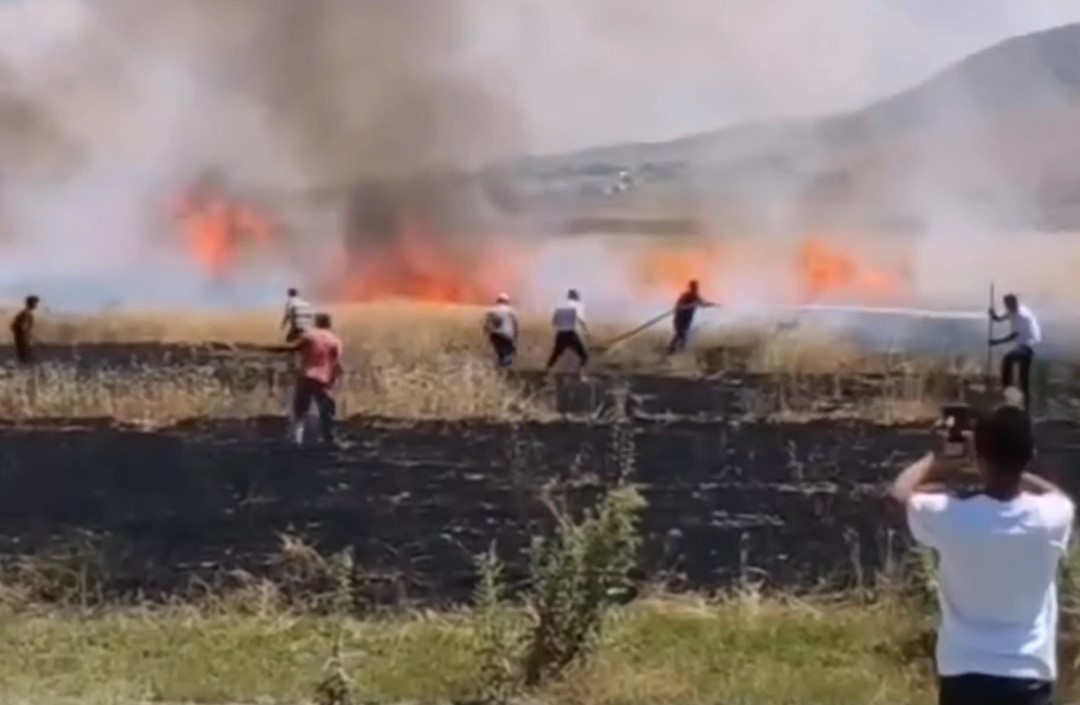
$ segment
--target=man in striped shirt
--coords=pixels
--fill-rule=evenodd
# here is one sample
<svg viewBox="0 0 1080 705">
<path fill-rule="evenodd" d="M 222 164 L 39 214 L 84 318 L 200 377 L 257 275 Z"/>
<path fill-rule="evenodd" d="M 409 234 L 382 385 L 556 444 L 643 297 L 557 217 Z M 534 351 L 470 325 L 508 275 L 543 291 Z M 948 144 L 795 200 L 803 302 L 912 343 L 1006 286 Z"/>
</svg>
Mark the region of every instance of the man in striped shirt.
<svg viewBox="0 0 1080 705">
<path fill-rule="evenodd" d="M 285 342 L 290 343 L 299 340 L 303 332 L 312 327 L 314 320 L 314 311 L 309 303 L 300 297 L 297 288 L 290 288 L 287 292 L 287 299 L 281 326 L 286 332 Z"/>
</svg>

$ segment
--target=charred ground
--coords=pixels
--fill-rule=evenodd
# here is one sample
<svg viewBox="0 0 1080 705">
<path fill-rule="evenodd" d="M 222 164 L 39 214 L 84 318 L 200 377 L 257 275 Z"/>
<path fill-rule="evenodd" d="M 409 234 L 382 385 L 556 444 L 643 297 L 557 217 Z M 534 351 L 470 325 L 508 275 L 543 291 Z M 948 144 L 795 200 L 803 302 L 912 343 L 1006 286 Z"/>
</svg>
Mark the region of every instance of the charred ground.
<svg viewBox="0 0 1080 705">
<path fill-rule="evenodd" d="M 153 428 L 112 418 L 18 418 L 1 426 L 0 535 L 10 570 L 29 561 L 45 566 L 92 560 L 102 597 L 183 594 L 197 584 L 231 585 L 292 570 L 282 558 L 283 542 L 298 541 L 330 554 L 350 547 L 357 559 L 358 595 L 372 602 L 459 602 L 468 598 L 476 577 L 474 558 L 495 541 L 517 579 L 524 575 L 530 538 L 551 528 L 550 500 L 572 510 L 588 505 L 620 479 L 638 483 L 649 505 L 644 516 L 645 550 L 638 580 L 712 592 L 751 580 L 782 589 L 865 586 L 906 560 L 904 531 L 883 512 L 882 488 L 899 464 L 924 452 L 931 442 L 927 424 L 867 418 L 866 400 L 895 398 L 913 379 L 902 375 L 778 375 L 739 373 L 684 378 L 608 371 L 585 381 L 521 373 L 513 380 L 549 410 L 545 417 L 449 421 L 389 418 L 370 411 L 343 422 L 348 450 L 294 449 L 283 442 L 283 417 L 197 418 Z M 53 363 L 89 380 L 106 368 L 141 385 L 138 369 L 157 368 L 162 377 L 185 375 L 185 369 L 214 369 L 214 349 L 118 344 L 47 348 Z M 1057 383 L 1043 401 L 1040 469 L 1073 482 L 1064 470 L 1076 459 L 1079 390 Z M 221 389 L 259 391 L 280 404 L 284 392 L 262 366 L 219 367 Z M 922 399 L 987 399 L 980 382 L 942 376 L 923 380 Z"/>
</svg>

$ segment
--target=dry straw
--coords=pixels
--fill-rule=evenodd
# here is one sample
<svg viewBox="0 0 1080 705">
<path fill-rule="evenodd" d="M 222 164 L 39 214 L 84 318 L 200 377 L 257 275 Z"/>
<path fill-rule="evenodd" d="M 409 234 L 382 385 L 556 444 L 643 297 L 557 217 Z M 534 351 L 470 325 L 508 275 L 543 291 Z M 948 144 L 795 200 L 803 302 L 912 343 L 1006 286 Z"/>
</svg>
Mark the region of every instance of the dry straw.
<svg viewBox="0 0 1080 705">
<path fill-rule="evenodd" d="M 553 416 L 553 408 L 519 382 L 493 368 L 478 308 L 390 303 L 333 308 L 336 328 L 345 340 L 349 379 L 337 393 L 341 415 L 373 415 L 411 419 L 544 419 Z M 789 420 L 827 416 L 855 416 L 887 421 L 913 420 L 933 414 L 936 402 L 929 393 L 933 377 L 957 373 L 956 362 L 868 353 L 831 336 L 810 330 L 727 329 L 704 334 L 695 340 L 691 351 L 668 359 L 664 353 L 668 330 L 661 324 L 598 358 L 596 367 L 601 370 L 690 377 L 742 370 L 772 374 L 776 389 L 766 392 L 766 415 Z M 259 382 L 283 374 L 284 357 L 236 353 L 204 365 L 153 364 L 84 370 L 62 365 L 45 365 L 33 372 L 6 369 L 0 379 L 0 416 L 8 418 L 49 417 L 109 417 L 159 425 L 190 417 L 232 417 L 284 413 L 288 392 L 284 386 Z M 280 343 L 277 311 L 240 314 L 122 314 L 72 318 L 42 317 L 40 341 L 76 345 L 149 342 L 195 345 L 209 341 L 260 344 Z M 833 376 L 837 379 L 884 373 L 897 379 L 873 397 L 828 413 L 798 397 L 799 379 L 808 376 Z M 518 368 L 541 369 L 550 345 L 550 329 L 545 318 L 524 319 Z M 622 330 L 600 327 L 593 332 L 594 342 L 611 339 Z M 574 360 L 566 359 L 561 366 L 573 368 Z"/>
</svg>

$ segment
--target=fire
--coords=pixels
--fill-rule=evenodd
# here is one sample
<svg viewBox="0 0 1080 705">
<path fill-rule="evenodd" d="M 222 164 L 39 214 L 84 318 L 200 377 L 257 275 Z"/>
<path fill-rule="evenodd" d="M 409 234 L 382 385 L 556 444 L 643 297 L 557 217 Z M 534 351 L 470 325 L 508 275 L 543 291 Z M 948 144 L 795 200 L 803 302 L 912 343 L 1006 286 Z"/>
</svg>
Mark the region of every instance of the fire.
<svg viewBox="0 0 1080 705">
<path fill-rule="evenodd" d="M 268 220 L 256 212 L 252 206 L 238 202 L 233 202 L 220 194 L 194 189 L 177 199 L 173 207 L 173 213 L 178 222 L 185 237 L 192 257 L 211 278 L 216 280 L 225 277 L 240 259 L 243 249 L 248 245 L 266 246 L 273 242 L 273 232 Z"/>
<path fill-rule="evenodd" d="M 417 220 L 405 218 L 401 229 L 390 242 L 372 243 L 351 254 L 345 280 L 335 293 L 340 298 L 350 301 L 368 301 L 393 298 L 400 298 L 431 302 L 477 304 L 490 302 L 496 292 L 518 278 L 525 255 L 523 250 L 516 251 L 496 245 L 496 239 L 490 238 L 461 242 L 449 237 L 441 237 Z"/>
<path fill-rule="evenodd" d="M 723 263 L 719 246 L 712 242 L 691 247 L 661 248 L 649 248 L 637 258 L 634 264 L 635 281 L 650 293 L 659 293 L 679 291 L 691 280 L 709 281 L 721 270 Z"/>
<path fill-rule="evenodd" d="M 645 293 L 676 293 L 691 279 L 700 281 L 708 297 L 719 302 L 736 298 L 747 283 L 754 285 L 755 296 L 763 296 L 776 304 L 813 303 L 837 297 L 868 304 L 898 303 L 908 291 L 907 277 L 903 268 L 891 269 L 878 266 L 863 253 L 857 253 L 840 238 L 807 236 L 791 248 L 766 237 L 725 240 L 721 243 L 702 238 L 693 241 L 661 246 L 649 246 L 635 252 L 630 262 L 630 273 L 635 283 Z"/>
<path fill-rule="evenodd" d="M 802 303 L 814 302 L 833 295 L 851 296 L 874 303 L 893 301 L 904 293 L 905 287 L 900 273 L 880 268 L 856 258 L 854 254 L 816 237 L 809 237 L 802 242 L 798 252 L 797 265 L 800 276 Z"/>
<path fill-rule="evenodd" d="M 620 267 L 643 297 L 659 295 L 674 297 L 691 280 L 700 280 L 705 297 L 720 302 L 736 300 L 742 292 L 780 304 L 821 302 L 841 296 L 849 303 L 898 304 L 910 290 L 904 270 L 881 267 L 846 243 L 863 241 L 809 235 L 793 245 L 764 237 L 719 240 L 699 235 L 677 241 L 617 242 L 615 267 Z M 530 271 L 538 271 L 539 255 L 519 238 L 478 237 L 435 228 L 408 208 L 394 203 L 392 221 L 379 227 L 362 227 L 347 247 L 342 276 L 327 279 L 316 276 L 324 286 L 314 286 L 324 297 L 342 301 L 366 301 L 399 298 L 431 302 L 487 304 L 499 290 L 521 288 Z M 222 280 L 244 262 L 250 247 L 263 250 L 276 245 L 277 235 L 269 220 L 251 205 L 228 197 L 216 182 L 201 181 L 175 202 L 173 213 L 183 233 L 190 255 L 212 280 Z"/>
</svg>

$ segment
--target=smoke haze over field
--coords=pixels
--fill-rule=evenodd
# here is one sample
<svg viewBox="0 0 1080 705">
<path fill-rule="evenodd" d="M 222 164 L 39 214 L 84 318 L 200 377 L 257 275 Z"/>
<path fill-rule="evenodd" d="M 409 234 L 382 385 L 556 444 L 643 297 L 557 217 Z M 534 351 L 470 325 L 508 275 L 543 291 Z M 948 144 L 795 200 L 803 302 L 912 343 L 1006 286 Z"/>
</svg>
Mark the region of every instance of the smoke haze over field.
<svg viewBox="0 0 1080 705">
<path fill-rule="evenodd" d="M 752 119 L 812 115 L 853 108 L 916 83 L 943 66 L 1004 37 L 1080 20 L 1080 6 L 1070 0 L 1019 3 L 1014 0 L 774 0 L 722 3 L 709 0 L 24 0 L 0 4 L 0 95 L 38 119 L 33 129 L 0 113 L 0 156 L 4 161 L 0 230 L 10 243 L 0 287 L 40 289 L 57 305 L 99 304 L 77 290 L 74 280 L 87 280 L 87 291 L 107 290 L 93 281 L 107 278 L 112 293 L 137 303 L 227 304 L 275 301 L 290 272 L 279 264 L 259 271 L 230 291 L 209 293 L 184 257 L 160 202 L 206 166 L 223 166 L 240 180 L 281 193 L 348 184 L 360 177 L 401 175 L 432 167 L 474 168 L 494 159 L 634 140 L 663 139 Z M 962 212 L 950 215 L 961 230 L 975 224 Z M 322 223 L 304 237 L 335 236 Z"/>
</svg>

